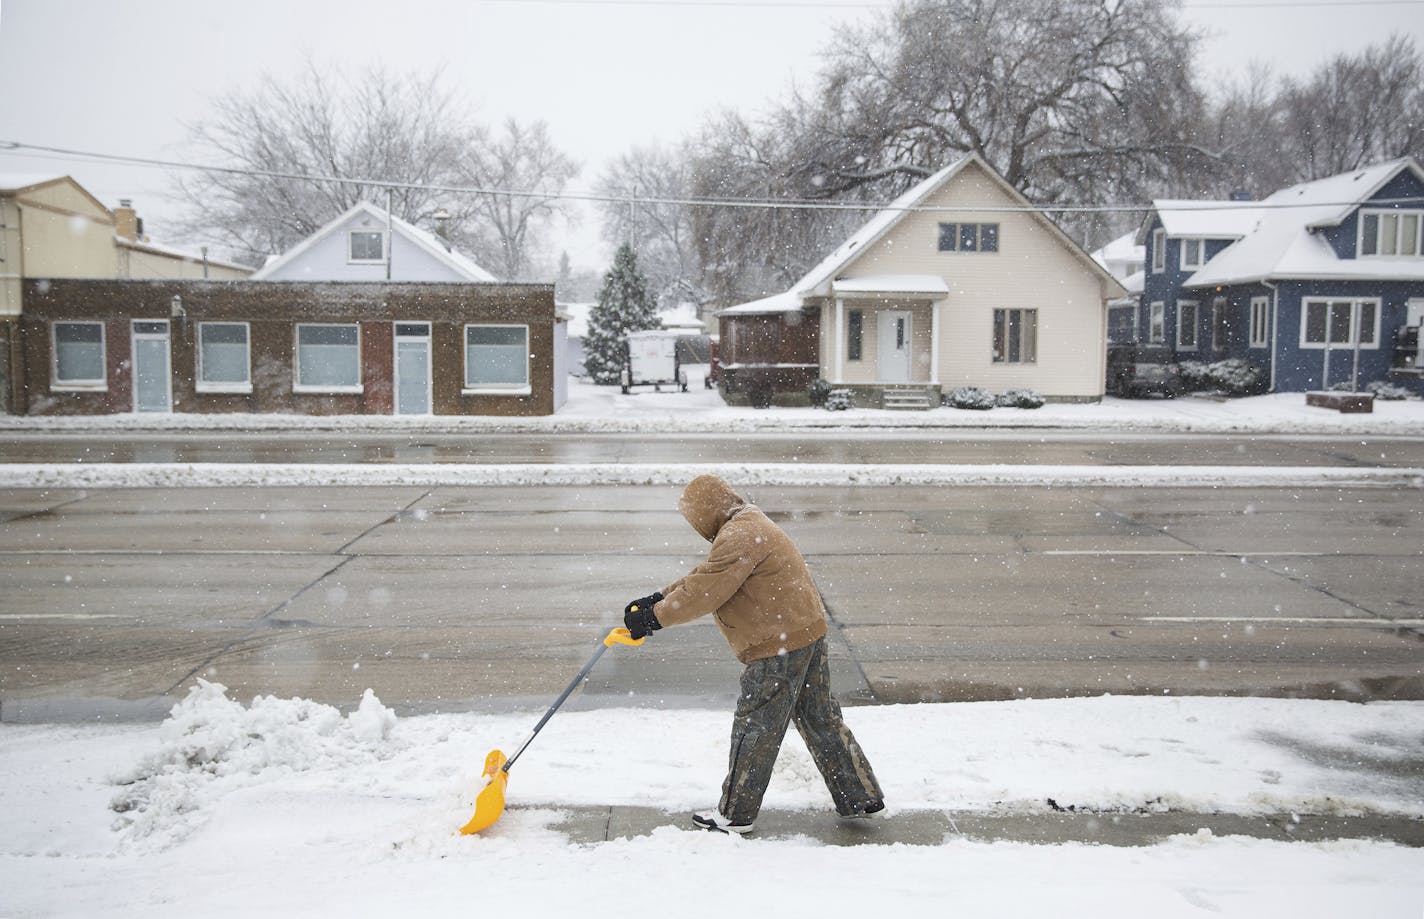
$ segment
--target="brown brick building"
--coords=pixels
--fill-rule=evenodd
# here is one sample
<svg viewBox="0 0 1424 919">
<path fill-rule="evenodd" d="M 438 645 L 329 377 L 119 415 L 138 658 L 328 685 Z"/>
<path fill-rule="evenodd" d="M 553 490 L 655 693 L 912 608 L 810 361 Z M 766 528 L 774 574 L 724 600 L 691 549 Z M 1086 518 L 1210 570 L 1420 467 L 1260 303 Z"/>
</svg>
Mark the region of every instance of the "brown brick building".
<svg viewBox="0 0 1424 919">
<path fill-rule="evenodd" d="M 553 285 L 486 283 L 413 283 L 49 279 L 25 281 L 10 399 L 16 413 L 80 415 L 133 412 L 464 415 L 526 416 L 552 414 L 560 403 L 564 325 L 555 314 Z"/>
</svg>

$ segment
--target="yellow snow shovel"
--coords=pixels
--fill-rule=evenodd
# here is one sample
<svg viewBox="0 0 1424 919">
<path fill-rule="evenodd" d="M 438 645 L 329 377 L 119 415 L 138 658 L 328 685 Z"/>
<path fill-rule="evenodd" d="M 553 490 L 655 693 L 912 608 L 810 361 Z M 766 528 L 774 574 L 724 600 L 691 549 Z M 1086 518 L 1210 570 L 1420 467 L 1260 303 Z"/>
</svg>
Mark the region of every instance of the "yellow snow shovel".
<svg viewBox="0 0 1424 919">
<path fill-rule="evenodd" d="M 471 820 L 458 831 L 463 835 L 479 833 L 496 822 L 503 813 L 505 805 L 505 789 L 510 768 L 552 716 L 587 676 L 607 648 L 616 644 L 640 646 L 647 638 L 632 639 L 627 628 L 615 628 L 608 633 L 594 654 L 568 685 L 511 757 L 506 758 L 500 750 L 492 750 L 487 757 L 482 775 L 487 778 L 487 783 L 477 796 L 475 812 Z"/>
</svg>

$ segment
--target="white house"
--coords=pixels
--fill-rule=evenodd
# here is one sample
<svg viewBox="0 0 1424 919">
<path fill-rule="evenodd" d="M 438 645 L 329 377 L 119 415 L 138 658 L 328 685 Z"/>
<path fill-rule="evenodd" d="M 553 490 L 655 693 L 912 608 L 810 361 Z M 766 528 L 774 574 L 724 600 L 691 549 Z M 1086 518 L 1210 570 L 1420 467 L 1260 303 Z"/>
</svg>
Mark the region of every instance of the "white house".
<svg viewBox="0 0 1424 919">
<path fill-rule="evenodd" d="M 781 401 L 791 401 L 798 376 L 743 344 L 806 337 L 812 327 L 818 340 L 794 361 L 836 386 L 851 389 L 858 404 L 911 404 L 916 393 L 924 404 L 937 404 L 941 393 L 971 385 L 996 393 L 1027 388 L 1055 401 L 1095 401 L 1103 396 L 1107 302 L 1126 294 L 1123 285 L 977 155 L 969 155 L 920 183 L 884 209 L 785 293 L 722 311 L 723 389 L 731 401 L 768 384 L 756 377 L 767 375 Z M 752 318 L 779 323 L 785 335 L 745 327 Z M 780 345 L 780 357 L 798 357 Z"/>
<path fill-rule="evenodd" d="M 287 252 L 271 260 L 252 276 L 254 280 L 293 281 L 354 281 L 493 282 L 497 279 L 467 256 L 453 249 L 437 236 L 397 217 L 369 202 L 362 201 L 318 230 Z"/>
</svg>

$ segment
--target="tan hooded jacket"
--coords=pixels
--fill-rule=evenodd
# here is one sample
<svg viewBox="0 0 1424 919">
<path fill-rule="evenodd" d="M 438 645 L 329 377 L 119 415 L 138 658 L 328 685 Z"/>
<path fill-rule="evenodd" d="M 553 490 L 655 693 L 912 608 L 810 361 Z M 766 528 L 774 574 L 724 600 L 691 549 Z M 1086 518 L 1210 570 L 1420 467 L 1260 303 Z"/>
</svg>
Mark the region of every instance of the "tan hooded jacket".
<svg viewBox="0 0 1424 919">
<path fill-rule="evenodd" d="M 759 509 L 743 500 L 719 477 L 707 475 L 696 478 L 686 487 L 678 507 L 696 531 L 713 543 L 707 559 L 690 573 L 663 590 L 664 598 L 655 605 L 654 614 L 663 626 L 681 624 L 711 613 L 738 659 L 743 663 L 806 647 L 828 633 L 823 606 L 803 557 L 786 534 Z"/>
</svg>

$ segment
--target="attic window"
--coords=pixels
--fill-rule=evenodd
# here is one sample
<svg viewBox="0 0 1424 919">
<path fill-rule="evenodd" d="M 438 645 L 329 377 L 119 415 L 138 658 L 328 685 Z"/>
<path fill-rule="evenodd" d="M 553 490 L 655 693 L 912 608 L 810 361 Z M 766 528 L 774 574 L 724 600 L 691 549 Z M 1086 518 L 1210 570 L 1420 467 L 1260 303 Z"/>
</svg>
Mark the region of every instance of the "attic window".
<svg viewBox="0 0 1424 919">
<path fill-rule="evenodd" d="M 1360 235 L 1358 252 L 1361 257 L 1373 256 L 1394 257 L 1417 257 L 1421 255 L 1421 231 L 1424 227 L 1424 211 L 1386 210 L 1362 210 L 1360 217 Z"/>
<path fill-rule="evenodd" d="M 976 252 L 993 253 L 998 251 L 999 237 L 999 223 L 940 223 L 938 249 L 943 252 Z"/>
<path fill-rule="evenodd" d="M 384 238 L 384 233 L 380 231 L 356 230 L 349 233 L 349 262 L 383 262 L 385 257 Z"/>
</svg>

